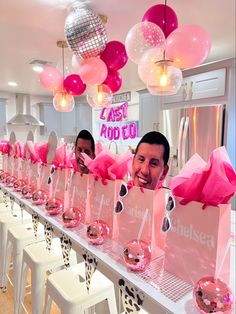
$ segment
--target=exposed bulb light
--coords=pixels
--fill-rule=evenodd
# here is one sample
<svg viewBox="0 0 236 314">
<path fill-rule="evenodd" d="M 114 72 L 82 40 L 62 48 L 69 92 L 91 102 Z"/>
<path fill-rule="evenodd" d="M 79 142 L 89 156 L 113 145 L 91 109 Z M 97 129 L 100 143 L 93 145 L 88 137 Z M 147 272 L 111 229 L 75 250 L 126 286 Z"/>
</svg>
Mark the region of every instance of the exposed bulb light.
<svg viewBox="0 0 236 314">
<path fill-rule="evenodd" d="M 66 92 L 62 91 L 56 93 L 53 99 L 53 105 L 56 111 L 63 112 L 69 112 L 73 110 L 74 106 L 74 97 Z"/>
<path fill-rule="evenodd" d="M 33 66 L 32 70 L 33 68 L 33 72 L 34 71 L 38 73 L 40 73 L 45 69 L 41 66 Z"/>
<path fill-rule="evenodd" d="M 9 80 L 8 85 L 14 87 L 18 86 L 18 84 L 14 81 L 10 81 Z"/>
<path fill-rule="evenodd" d="M 173 95 L 177 93 L 181 86 L 183 78 L 182 73 L 180 69 L 173 66 L 173 62 L 172 61 L 163 59 L 164 60 L 157 61 L 155 65 L 156 65 L 153 71 L 150 73 L 147 84 L 147 87 L 150 93 L 154 95 Z"/>
<path fill-rule="evenodd" d="M 107 85 L 103 84 L 99 85 L 97 85 L 88 87 L 87 90 L 87 100 L 90 106 L 94 108 L 98 108 L 107 107 L 111 105 L 112 101 L 112 93 L 110 89 Z"/>
</svg>

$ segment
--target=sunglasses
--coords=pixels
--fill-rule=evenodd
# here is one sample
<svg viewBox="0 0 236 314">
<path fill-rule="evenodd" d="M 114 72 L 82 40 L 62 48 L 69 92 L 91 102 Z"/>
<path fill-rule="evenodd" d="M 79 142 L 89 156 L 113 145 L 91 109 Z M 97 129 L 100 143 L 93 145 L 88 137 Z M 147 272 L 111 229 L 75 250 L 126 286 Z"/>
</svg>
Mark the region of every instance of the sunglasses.
<svg viewBox="0 0 236 314">
<path fill-rule="evenodd" d="M 161 230 L 161 232 L 165 233 L 166 232 L 170 230 L 171 226 L 171 222 L 169 214 L 172 212 L 175 207 L 175 200 L 171 192 L 171 190 L 167 189 L 166 190 L 166 202 L 165 211 L 165 215 L 163 219 Z"/>
<path fill-rule="evenodd" d="M 127 185 L 123 182 L 122 181 L 120 188 L 119 195 L 119 199 L 117 201 L 116 205 L 114 209 L 114 214 L 118 214 L 122 212 L 124 209 L 124 205 L 121 199 L 125 197 L 128 193 L 128 189 Z"/>
</svg>

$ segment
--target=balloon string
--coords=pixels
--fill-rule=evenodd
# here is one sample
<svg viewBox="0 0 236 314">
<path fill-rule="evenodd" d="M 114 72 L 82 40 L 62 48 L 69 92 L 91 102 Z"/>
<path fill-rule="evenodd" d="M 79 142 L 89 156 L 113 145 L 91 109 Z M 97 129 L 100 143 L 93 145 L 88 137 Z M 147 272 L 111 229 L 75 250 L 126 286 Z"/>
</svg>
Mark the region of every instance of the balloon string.
<svg viewBox="0 0 236 314">
<path fill-rule="evenodd" d="M 166 35 L 166 12 L 167 0 L 165 0 L 164 15 L 164 35 Z M 164 61 L 165 59 L 165 51 L 164 49 L 163 56 Z"/>
</svg>

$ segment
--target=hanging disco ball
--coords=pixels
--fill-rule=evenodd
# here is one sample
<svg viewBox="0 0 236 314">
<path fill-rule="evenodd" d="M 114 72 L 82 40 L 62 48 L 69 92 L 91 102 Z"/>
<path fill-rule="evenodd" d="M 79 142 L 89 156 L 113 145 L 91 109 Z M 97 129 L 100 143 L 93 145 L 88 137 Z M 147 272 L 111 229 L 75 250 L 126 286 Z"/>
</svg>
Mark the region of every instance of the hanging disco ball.
<svg viewBox="0 0 236 314">
<path fill-rule="evenodd" d="M 92 10 L 84 6 L 78 6 L 73 9 L 66 18 L 64 30 L 66 40 L 68 45 L 75 55 L 79 56 L 84 59 L 91 57 L 95 57 L 99 55 L 105 48 L 107 41 L 107 37 L 105 28 L 99 16 L 95 14 Z"/>
</svg>

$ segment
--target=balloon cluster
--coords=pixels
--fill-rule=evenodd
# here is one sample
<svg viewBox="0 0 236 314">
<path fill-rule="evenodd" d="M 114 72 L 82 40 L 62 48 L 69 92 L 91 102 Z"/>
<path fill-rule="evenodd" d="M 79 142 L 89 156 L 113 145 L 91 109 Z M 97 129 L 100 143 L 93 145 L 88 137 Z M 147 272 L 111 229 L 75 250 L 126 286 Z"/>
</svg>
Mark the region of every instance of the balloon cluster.
<svg viewBox="0 0 236 314">
<path fill-rule="evenodd" d="M 187 68 L 194 67 L 203 62 L 207 57 L 211 48 L 211 40 L 207 31 L 198 25 L 185 25 L 178 27 L 178 21 L 177 16 L 172 8 L 164 4 L 158 4 L 149 8 L 145 13 L 141 22 L 133 26 L 128 33 L 125 41 L 125 45 L 128 56 L 134 63 L 138 64 L 138 73 L 140 78 L 147 86 L 151 93 L 156 93 L 151 88 L 158 75 L 158 64 L 163 68 L 163 61 L 169 61 L 168 67 L 170 72 L 173 73 L 182 81 L 182 74 L 179 68 Z M 176 82 L 171 83 L 176 84 Z"/>
<path fill-rule="evenodd" d="M 51 67 L 47 67 L 39 75 L 42 86 L 47 89 L 55 93 L 63 91 L 73 96 L 78 96 L 83 94 L 86 89 L 88 103 L 93 107 L 98 107 L 109 106 L 112 102 L 112 94 L 118 91 L 122 84 L 122 79 L 119 70 L 125 65 L 128 59 L 124 44 L 118 41 L 113 41 L 107 42 L 106 30 L 99 16 L 95 14 L 92 10 L 84 6 L 75 6 L 66 19 L 64 28 L 67 45 L 73 53 L 72 60 L 72 67 L 76 73 L 72 73 L 64 78 L 62 74 L 58 69 Z"/>
</svg>

